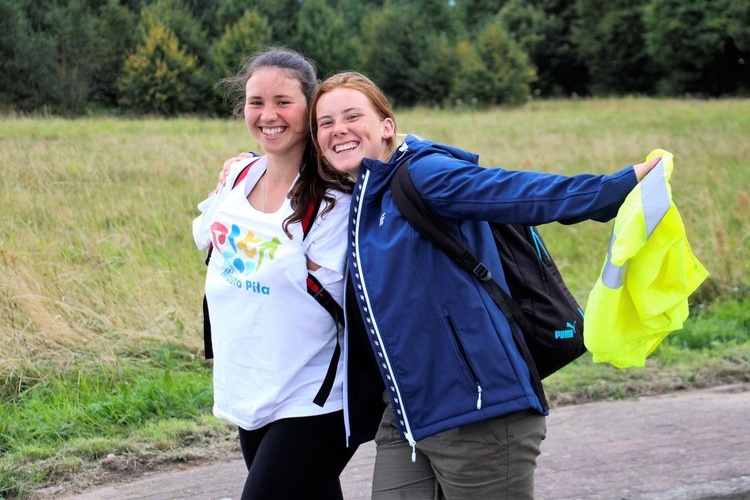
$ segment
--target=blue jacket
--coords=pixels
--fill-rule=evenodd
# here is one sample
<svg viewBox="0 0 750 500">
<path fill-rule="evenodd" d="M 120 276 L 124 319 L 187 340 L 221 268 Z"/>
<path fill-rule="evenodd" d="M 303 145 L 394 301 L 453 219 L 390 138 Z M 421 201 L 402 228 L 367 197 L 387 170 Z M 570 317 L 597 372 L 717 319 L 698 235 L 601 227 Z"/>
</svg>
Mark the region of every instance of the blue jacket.
<svg viewBox="0 0 750 500">
<path fill-rule="evenodd" d="M 535 225 L 555 221 L 571 223 L 587 219 L 609 221 L 637 182 L 632 166 L 612 175 L 579 175 L 570 177 L 534 172 L 479 167 L 477 155 L 409 136 L 389 162 L 365 160 L 352 195 L 349 269 L 359 309 L 403 437 L 411 443 L 448 429 L 528 409 L 546 413 L 533 387 L 529 370 L 515 343 L 507 320 L 478 281 L 457 266 L 410 226 L 395 206 L 388 183 L 402 161 L 409 161 L 408 169 L 415 186 L 425 201 L 476 254 L 500 285 L 506 287 L 504 274 L 487 221 Z"/>
</svg>

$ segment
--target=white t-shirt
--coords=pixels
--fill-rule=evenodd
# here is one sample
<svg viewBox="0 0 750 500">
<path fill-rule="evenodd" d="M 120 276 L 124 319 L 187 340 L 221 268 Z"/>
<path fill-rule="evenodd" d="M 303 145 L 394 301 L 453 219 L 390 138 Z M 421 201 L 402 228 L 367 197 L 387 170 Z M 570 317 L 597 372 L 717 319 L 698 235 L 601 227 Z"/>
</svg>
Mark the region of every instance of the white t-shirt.
<svg viewBox="0 0 750 500">
<path fill-rule="evenodd" d="M 342 304 L 347 218 L 351 196 L 331 190 L 337 201 L 333 210 L 317 218 L 304 242 L 301 223 L 289 224 L 292 240 L 283 232 L 282 223 L 293 212 L 288 198 L 276 213 L 264 213 L 253 208 L 246 197 L 267 167 L 266 158 L 261 158 L 251 167 L 247 177 L 225 196 L 211 212 L 208 223 L 214 248 L 208 268 L 205 288 L 210 313 L 214 359 L 214 415 L 248 430 L 256 429 L 281 418 L 318 415 L 343 409 L 343 357 L 339 362 L 335 382 L 323 408 L 312 403 L 325 377 L 337 340 L 337 329 L 329 313 L 308 294 L 306 286 L 307 271 L 306 256 L 323 267 L 314 274 L 338 302 Z"/>
</svg>

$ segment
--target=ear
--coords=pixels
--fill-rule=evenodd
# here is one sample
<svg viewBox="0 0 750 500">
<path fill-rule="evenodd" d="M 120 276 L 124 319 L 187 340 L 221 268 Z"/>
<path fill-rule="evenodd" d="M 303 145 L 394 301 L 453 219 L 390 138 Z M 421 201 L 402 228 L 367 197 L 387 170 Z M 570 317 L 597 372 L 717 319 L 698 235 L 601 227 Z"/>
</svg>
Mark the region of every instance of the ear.
<svg viewBox="0 0 750 500">
<path fill-rule="evenodd" d="M 394 136 L 395 132 L 395 124 L 393 120 L 389 116 L 383 120 L 382 140 L 387 140 Z"/>
</svg>

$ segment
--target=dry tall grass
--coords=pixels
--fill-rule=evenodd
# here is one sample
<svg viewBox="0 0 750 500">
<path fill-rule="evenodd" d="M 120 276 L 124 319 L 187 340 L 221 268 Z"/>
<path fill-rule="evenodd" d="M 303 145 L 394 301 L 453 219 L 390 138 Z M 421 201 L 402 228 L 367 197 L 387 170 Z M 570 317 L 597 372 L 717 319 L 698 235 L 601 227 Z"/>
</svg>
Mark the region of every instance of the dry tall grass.
<svg viewBox="0 0 750 500">
<path fill-rule="evenodd" d="M 149 350 L 152 342 L 181 344 L 199 354 L 201 346 L 201 300 L 204 265 L 191 240 L 190 224 L 199 202 L 213 186 L 224 158 L 257 147 L 240 122 L 215 120 L 36 119 L 10 116 L 0 122 L 0 380 L 20 385 L 40 375 L 47 361 L 62 369 L 82 363 L 116 363 L 119 355 Z M 398 113 L 399 132 L 411 132 L 480 153 L 481 164 L 564 172 L 610 172 L 643 159 L 654 148 L 664 148 L 676 154 L 673 191 L 695 253 L 713 275 L 706 289 L 717 295 L 747 284 L 750 228 L 750 100 L 699 101 L 626 99 L 610 100 L 536 102 L 521 108 L 474 112 L 419 110 Z M 583 301 L 602 264 L 610 226 L 586 222 L 573 227 L 546 226 L 543 232 L 576 295 Z"/>
<path fill-rule="evenodd" d="M 201 276 L 201 256 L 190 241 L 190 221 L 195 215 L 195 206 L 211 187 L 224 156 L 253 146 L 242 126 L 235 122 L 188 120 L 119 120 L 94 119 L 72 120 L 10 118 L 0 124 L 0 145 L 2 169 L 0 232 L 0 357 L 3 369 L 15 378 L 34 377 L 41 360 L 67 365 L 82 362 L 116 362 L 115 351 L 146 349 L 149 340 L 178 343 L 198 349 L 199 343 Z"/>
</svg>

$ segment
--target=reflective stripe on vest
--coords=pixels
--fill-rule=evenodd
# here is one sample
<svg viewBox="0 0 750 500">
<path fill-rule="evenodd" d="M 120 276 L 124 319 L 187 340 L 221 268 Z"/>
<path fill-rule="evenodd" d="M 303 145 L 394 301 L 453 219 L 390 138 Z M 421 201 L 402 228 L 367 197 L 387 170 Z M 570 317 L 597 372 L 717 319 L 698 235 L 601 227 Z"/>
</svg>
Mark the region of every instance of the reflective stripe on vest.
<svg viewBox="0 0 750 500">
<path fill-rule="evenodd" d="M 642 181 L 639 185 L 641 192 L 641 201 L 645 218 L 646 228 L 646 240 L 651 235 L 669 209 L 671 204 L 664 168 L 664 162 L 662 158 L 657 165 Z M 615 265 L 612 261 L 612 250 L 617 238 L 613 230 L 610 240 L 606 261 L 602 273 L 602 283 L 609 288 L 615 289 L 622 286 L 627 264 L 621 266 Z"/>
</svg>

